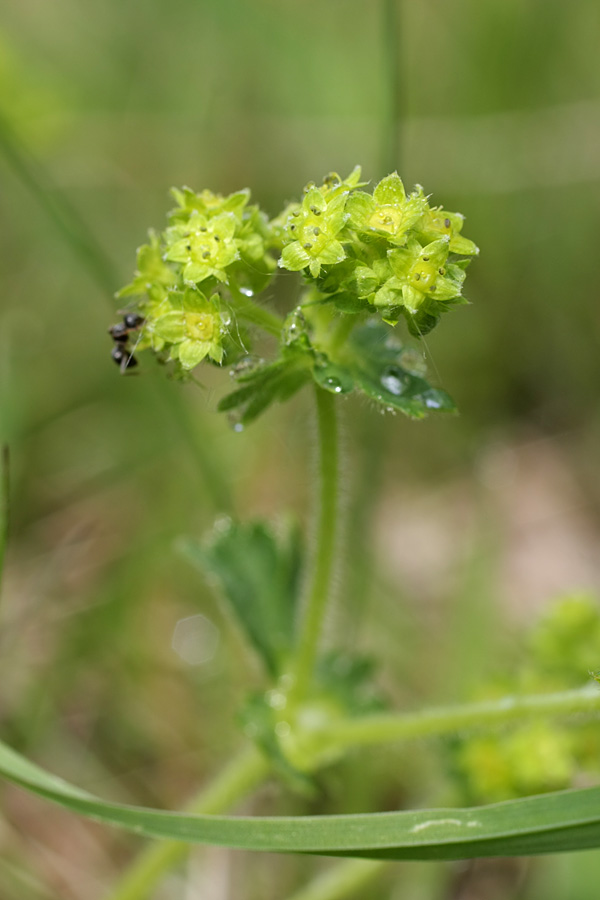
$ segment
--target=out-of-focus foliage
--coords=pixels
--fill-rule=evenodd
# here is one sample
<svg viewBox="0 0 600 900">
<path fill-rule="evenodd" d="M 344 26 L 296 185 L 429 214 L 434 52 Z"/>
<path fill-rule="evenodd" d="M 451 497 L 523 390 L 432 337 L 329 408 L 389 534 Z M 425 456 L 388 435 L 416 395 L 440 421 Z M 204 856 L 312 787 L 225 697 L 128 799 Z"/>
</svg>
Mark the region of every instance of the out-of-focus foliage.
<svg viewBox="0 0 600 900">
<path fill-rule="evenodd" d="M 466 796 L 472 800 L 492 802 L 518 796 L 568 788 L 576 778 L 597 776 L 600 757 L 600 729 L 597 722 L 549 722 L 541 720 L 490 735 L 473 735 L 453 741 L 451 754 L 456 771 L 462 781 Z M 506 666 L 500 682 L 478 686 L 478 698 L 560 690 L 583 685 L 600 659 L 600 608 L 596 598 L 589 596 L 571 596 L 554 603 L 533 630 L 524 653 L 521 671 L 513 672 Z"/>
</svg>

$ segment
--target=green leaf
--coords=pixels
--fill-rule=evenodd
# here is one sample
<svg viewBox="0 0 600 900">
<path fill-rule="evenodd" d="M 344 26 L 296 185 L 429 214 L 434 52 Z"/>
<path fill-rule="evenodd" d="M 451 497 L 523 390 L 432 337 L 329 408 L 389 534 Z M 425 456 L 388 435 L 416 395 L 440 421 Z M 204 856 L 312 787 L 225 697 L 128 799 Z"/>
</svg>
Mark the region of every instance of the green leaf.
<svg viewBox="0 0 600 900">
<path fill-rule="evenodd" d="M 375 686 L 374 677 L 377 663 L 372 657 L 354 655 L 346 651 L 332 650 L 319 658 L 315 678 L 320 690 L 327 695 L 336 699 L 347 715 L 351 716 L 364 715 L 379 712 L 387 708 L 383 696 Z"/>
<path fill-rule="evenodd" d="M 354 380 L 347 367 L 330 363 L 315 365 L 313 371 L 313 376 L 317 384 L 324 389 L 336 394 L 348 393 L 354 389 L 355 385 Z"/>
<path fill-rule="evenodd" d="M 329 296 L 327 299 L 331 301 L 339 311 L 349 314 L 357 314 L 365 310 L 366 302 L 354 292 L 350 291 L 343 291 Z"/>
<path fill-rule="evenodd" d="M 242 386 L 224 397 L 218 404 L 219 411 L 236 411 L 241 423 L 248 424 L 275 402 L 287 400 L 311 378 L 308 368 L 296 366 L 295 353 L 290 354 L 270 364 L 256 366 L 248 372 L 242 372 L 238 377 L 238 381 Z"/>
<path fill-rule="evenodd" d="M 422 418 L 434 410 L 453 412 L 457 407 L 445 391 L 433 387 L 422 377 L 413 373 L 404 365 L 405 353 L 404 349 L 387 327 L 382 324 L 369 323 L 352 331 L 348 346 L 353 357 L 348 356 L 347 367 L 358 388 L 378 403 L 387 408 L 398 410 L 413 418 Z"/>
<path fill-rule="evenodd" d="M 262 851 L 389 859 L 428 860 L 535 855 L 600 847 L 600 787 L 567 791 L 472 808 L 456 808 L 330 816 L 270 817 L 265 818 L 192 815 L 105 802 L 47 773 L 0 742 L 0 774 L 9 780 L 72 811 L 104 823 L 121 827 L 149 837 Z"/>
<path fill-rule="evenodd" d="M 435 314 L 426 310 L 419 310 L 416 314 L 411 314 L 407 309 L 406 313 L 406 317 L 409 333 L 418 338 L 421 338 L 431 332 L 439 322 L 440 318 L 440 314 Z"/>
<path fill-rule="evenodd" d="M 182 548 L 189 559 L 217 581 L 232 613 L 246 636 L 261 658 L 269 674 L 275 678 L 279 675 L 292 649 L 294 641 L 294 626 L 299 590 L 301 563 L 301 548 L 299 532 L 295 528 L 282 538 L 278 537 L 266 522 L 257 521 L 248 523 L 229 522 L 226 528 L 217 530 L 211 543 L 201 544 L 191 539 L 184 541 Z"/>
</svg>

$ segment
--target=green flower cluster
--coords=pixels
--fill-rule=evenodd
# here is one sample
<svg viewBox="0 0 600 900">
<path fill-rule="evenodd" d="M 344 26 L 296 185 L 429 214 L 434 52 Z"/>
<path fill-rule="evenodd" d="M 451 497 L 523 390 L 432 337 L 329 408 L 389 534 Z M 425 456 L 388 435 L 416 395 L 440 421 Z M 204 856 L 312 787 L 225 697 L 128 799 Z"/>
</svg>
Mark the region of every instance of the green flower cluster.
<svg viewBox="0 0 600 900">
<path fill-rule="evenodd" d="M 308 279 L 340 309 L 346 312 L 379 311 L 385 321 L 394 324 L 404 315 L 413 334 L 422 336 L 434 327 L 442 313 L 457 304 L 466 302 L 461 294 L 469 258 L 479 252 L 476 244 L 461 235 L 463 216 L 438 208 L 431 208 L 421 187 L 408 195 L 397 172 L 389 175 L 376 185 L 372 195 L 360 189 L 360 171 L 358 167 L 344 182 L 334 172 L 320 188 L 309 185 L 300 204 L 291 205 L 286 211 L 285 234 L 279 266 L 292 271 L 304 271 Z"/>
<path fill-rule="evenodd" d="M 206 190 L 197 194 L 185 188 L 172 191 L 178 206 L 169 215 L 169 224 L 161 235 L 151 232 L 149 242 L 137 251 L 137 269 L 133 281 L 118 293 L 119 298 L 136 297 L 135 310 L 145 318 L 134 349 L 152 348 L 166 361 L 174 361 L 179 372 L 189 371 L 205 358 L 221 364 L 226 349 L 232 315 L 237 299 L 263 289 L 275 268 L 275 261 L 268 252 L 271 242 L 267 218 L 254 206 L 249 206 L 249 191 L 241 191 L 225 197 Z"/>
<path fill-rule="evenodd" d="M 429 332 L 444 311 L 461 302 L 466 266 L 478 248 L 461 234 L 463 216 L 432 207 L 420 186 L 408 195 L 397 172 L 381 180 L 371 193 L 365 192 L 359 166 L 345 180 L 333 172 L 319 185 L 307 184 L 301 201 L 291 203 L 271 221 L 251 200 L 247 189 L 224 196 L 207 191 L 173 190 L 176 205 L 162 233 L 150 232 L 149 242 L 139 249 L 135 277 L 117 296 L 134 299 L 123 313 L 140 325 L 112 327 L 113 357 L 124 372 L 135 366 L 134 351 L 151 348 L 180 375 L 188 373 L 203 360 L 232 363 L 249 352 L 250 342 L 240 323 L 257 324 L 279 340 L 279 354 L 267 381 L 244 387 L 240 400 L 253 409 L 264 409 L 274 398 L 287 396 L 312 374 L 318 384 L 332 390 L 338 383 L 363 390 L 387 408 L 396 406 L 396 395 L 406 395 L 399 407 L 412 416 L 425 414 L 428 405 L 411 397 L 423 394 L 421 383 L 394 380 L 394 390 L 388 390 L 389 372 L 378 372 L 375 359 L 368 362 L 369 388 L 361 387 L 366 376 L 341 370 L 357 363 L 358 344 L 353 340 L 371 316 L 393 327 L 403 315 L 414 337 Z M 292 316 L 283 321 L 259 305 L 256 296 L 265 290 L 278 268 L 301 273 L 309 286 L 300 302 L 304 324 L 303 341 L 290 341 Z M 337 367 L 335 377 L 322 375 L 329 363 Z M 451 408 L 447 402 L 437 402 L 431 408 Z M 240 382 L 249 373 L 240 369 Z"/>
<path fill-rule="evenodd" d="M 464 786 L 468 801 L 497 801 L 519 796 L 567 788 L 581 771 L 598 773 L 600 764 L 600 729 L 597 722 L 584 722 L 566 727 L 560 723 L 539 720 L 490 735 L 473 736 L 456 741 L 452 748 L 452 767 Z M 490 698 L 522 693 L 540 693 L 581 687 L 600 665 L 600 607 L 593 597 L 577 594 L 558 601 L 533 631 L 529 641 L 526 666 L 515 677 L 479 692 L 478 699 Z"/>
</svg>

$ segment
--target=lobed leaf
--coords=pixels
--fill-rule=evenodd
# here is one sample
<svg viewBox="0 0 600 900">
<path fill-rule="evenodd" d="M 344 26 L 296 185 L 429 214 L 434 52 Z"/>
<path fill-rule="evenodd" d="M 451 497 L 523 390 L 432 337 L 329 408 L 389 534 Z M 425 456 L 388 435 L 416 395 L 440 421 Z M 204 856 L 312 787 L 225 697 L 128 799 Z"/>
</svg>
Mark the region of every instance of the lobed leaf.
<svg viewBox="0 0 600 900">
<path fill-rule="evenodd" d="M 354 330 L 350 336 L 348 350 L 345 354 L 345 367 L 356 387 L 385 408 L 400 411 L 413 418 L 422 418 L 434 411 L 454 412 L 456 408 L 452 398 L 442 389 L 432 387 L 425 378 L 411 371 L 406 362 L 409 358 L 407 352 L 385 325 L 372 322 Z"/>
<path fill-rule="evenodd" d="M 226 528 L 216 532 L 211 543 L 202 543 L 188 538 L 180 545 L 191 561 L 216 579 L 234 617 L 261 658 L 270 675 L 277 677 L 293 647 L 296 610 L 300 587 L 301 551 L 299 531 L 293 528 L 284 539 L 278 537 L 267 523 L 260 521 L 245 523 L 230 522 Z"/>
<path fill-rule="evenodd" d="M 272 363 L 259 365 L 237 379 L 242 386 L 224 397 L 218 404 L 218 411 L 234 411 L 242 424 L 247 424 L 255 419 L 272 404 L 277 401 L 281 402 L 286 400 L 299 390 L 311 377 L 307 368 L 298 368 L 292 358 L 281 358 Z"/>
</svg>

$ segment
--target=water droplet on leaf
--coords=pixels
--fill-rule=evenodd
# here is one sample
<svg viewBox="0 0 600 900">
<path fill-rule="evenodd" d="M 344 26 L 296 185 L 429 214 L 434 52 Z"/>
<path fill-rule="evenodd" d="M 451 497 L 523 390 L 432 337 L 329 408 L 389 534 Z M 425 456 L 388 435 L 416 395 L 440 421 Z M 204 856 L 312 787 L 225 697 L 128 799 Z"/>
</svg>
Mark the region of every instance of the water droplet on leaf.
<svg viewBox="0 0 600 900">
<path fill-rule="evenodd" d="M 402 369 L 392 366 L 387 368 L 381 378 L 381 384 L 388 392 L 398 396 L 403 393 L 407 386 L 406 374 Z"/>
<path fill-rule="evenodd" d="M 354 388 L 354 382 L 350 374 L 346 372 L 340 367 L 329 365 L 324 365 L 315 367 L 315 376 L 318 383 L 325 389 L 335 394 L 348 393 Z"/>
</svg>

